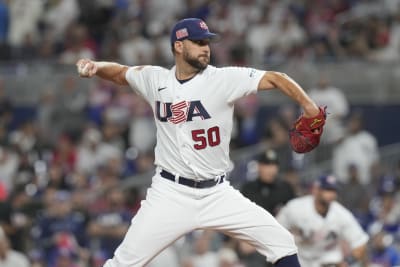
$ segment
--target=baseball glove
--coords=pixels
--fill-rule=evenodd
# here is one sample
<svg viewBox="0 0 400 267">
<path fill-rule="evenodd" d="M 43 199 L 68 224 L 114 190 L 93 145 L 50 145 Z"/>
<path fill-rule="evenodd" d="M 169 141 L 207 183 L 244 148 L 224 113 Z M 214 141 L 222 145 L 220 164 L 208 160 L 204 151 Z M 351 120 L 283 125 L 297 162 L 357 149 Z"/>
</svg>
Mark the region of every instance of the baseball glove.
<svg viewBox="0 0 400 267">
<path fill-rule="evenodd" d="M 308 152 L 312 150 L 319 145 L 320 139 L 323 132 L 323 127 L 325 123 L 326 117 L 326 106 L 324 107 L 319 107 L 319 113 L 317 116 L 310 118 L 305 118 L 303 114 L 297 119 L 289 133 L 291 146 L 294 151 L 298 153 L 304 153 Z"/>
</svg>

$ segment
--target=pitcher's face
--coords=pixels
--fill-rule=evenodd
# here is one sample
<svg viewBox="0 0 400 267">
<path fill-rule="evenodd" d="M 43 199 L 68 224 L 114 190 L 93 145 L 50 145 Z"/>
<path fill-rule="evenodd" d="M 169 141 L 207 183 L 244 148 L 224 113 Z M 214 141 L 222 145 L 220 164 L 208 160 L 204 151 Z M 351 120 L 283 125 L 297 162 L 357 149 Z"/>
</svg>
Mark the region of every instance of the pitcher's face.
<svg viewBox="0 0 400 267">
<path fill-rule="evenodd" d="M 210 49 L 209 42 L 208 38 L 203 40 L 184 40 L 183 43 L 183 57 L 184 61 L 194 68 L 198 69 L 199 70 L 204 70 L 208 65 L 210 61 Z"/>
</svg>

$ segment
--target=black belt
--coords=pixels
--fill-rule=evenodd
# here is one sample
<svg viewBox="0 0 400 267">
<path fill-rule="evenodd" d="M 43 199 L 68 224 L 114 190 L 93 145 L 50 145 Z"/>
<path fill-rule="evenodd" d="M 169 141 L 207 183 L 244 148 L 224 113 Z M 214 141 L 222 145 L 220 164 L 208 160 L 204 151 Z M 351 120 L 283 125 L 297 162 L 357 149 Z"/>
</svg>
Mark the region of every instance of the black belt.
<svg viewBox="0 0 400 267">
<path fill-rule="evenodd" d="M 198 181 L 180 176 L 179 177 L 177 182 L 180 184 L 194 188 L 207 188 L 212 187 L 224 181 L 225 175 L 221 175 L 219 179 L 214 179 Z M 175 175 L 165 170 L 163 170 L 159 173 L 162 177 L 175 182 Z"/>
</svg>

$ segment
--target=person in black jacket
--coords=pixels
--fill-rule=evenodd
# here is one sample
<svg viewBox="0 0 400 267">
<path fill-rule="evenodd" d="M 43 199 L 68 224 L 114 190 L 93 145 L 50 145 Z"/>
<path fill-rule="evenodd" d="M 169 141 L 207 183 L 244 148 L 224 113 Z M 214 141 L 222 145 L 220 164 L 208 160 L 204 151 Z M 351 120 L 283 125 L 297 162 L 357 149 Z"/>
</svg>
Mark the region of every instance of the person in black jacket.
<svg viewBox="0 0 400 267">
<path fill-rule="evenodd" d="M 287 203 L 287 202 L 295 197 L 295 193 L 294 190 L 290 184 L 279 177 L 279 163 L 277 154 L 273 149 L 269 149 L 257 156 L 258 168 L 258 178 L 254 181 L 250 181 L 243 184 L 241 188 L 242 194 L 258 205 L 262 207 L 275 216 L 281 207 Z"/>
</svg>

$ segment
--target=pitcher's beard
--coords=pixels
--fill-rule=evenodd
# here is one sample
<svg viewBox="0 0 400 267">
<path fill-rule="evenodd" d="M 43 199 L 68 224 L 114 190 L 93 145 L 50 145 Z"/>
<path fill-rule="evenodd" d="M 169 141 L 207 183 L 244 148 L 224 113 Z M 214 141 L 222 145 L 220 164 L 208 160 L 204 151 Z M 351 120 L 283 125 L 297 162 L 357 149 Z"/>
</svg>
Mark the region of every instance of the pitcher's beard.
<svg viewBox="0 0 400 267">
<path fill-rule="evenodd" d="M 189 54 L 185 54 L 184 57 L 185 61 L 191 66 L 199 71 L 201 71 L 207 68 L 209 61 L 209 59 L 205 62 L 200 61 L 198 58 L 190 57 L 190 55 Z"/>
</svg>

